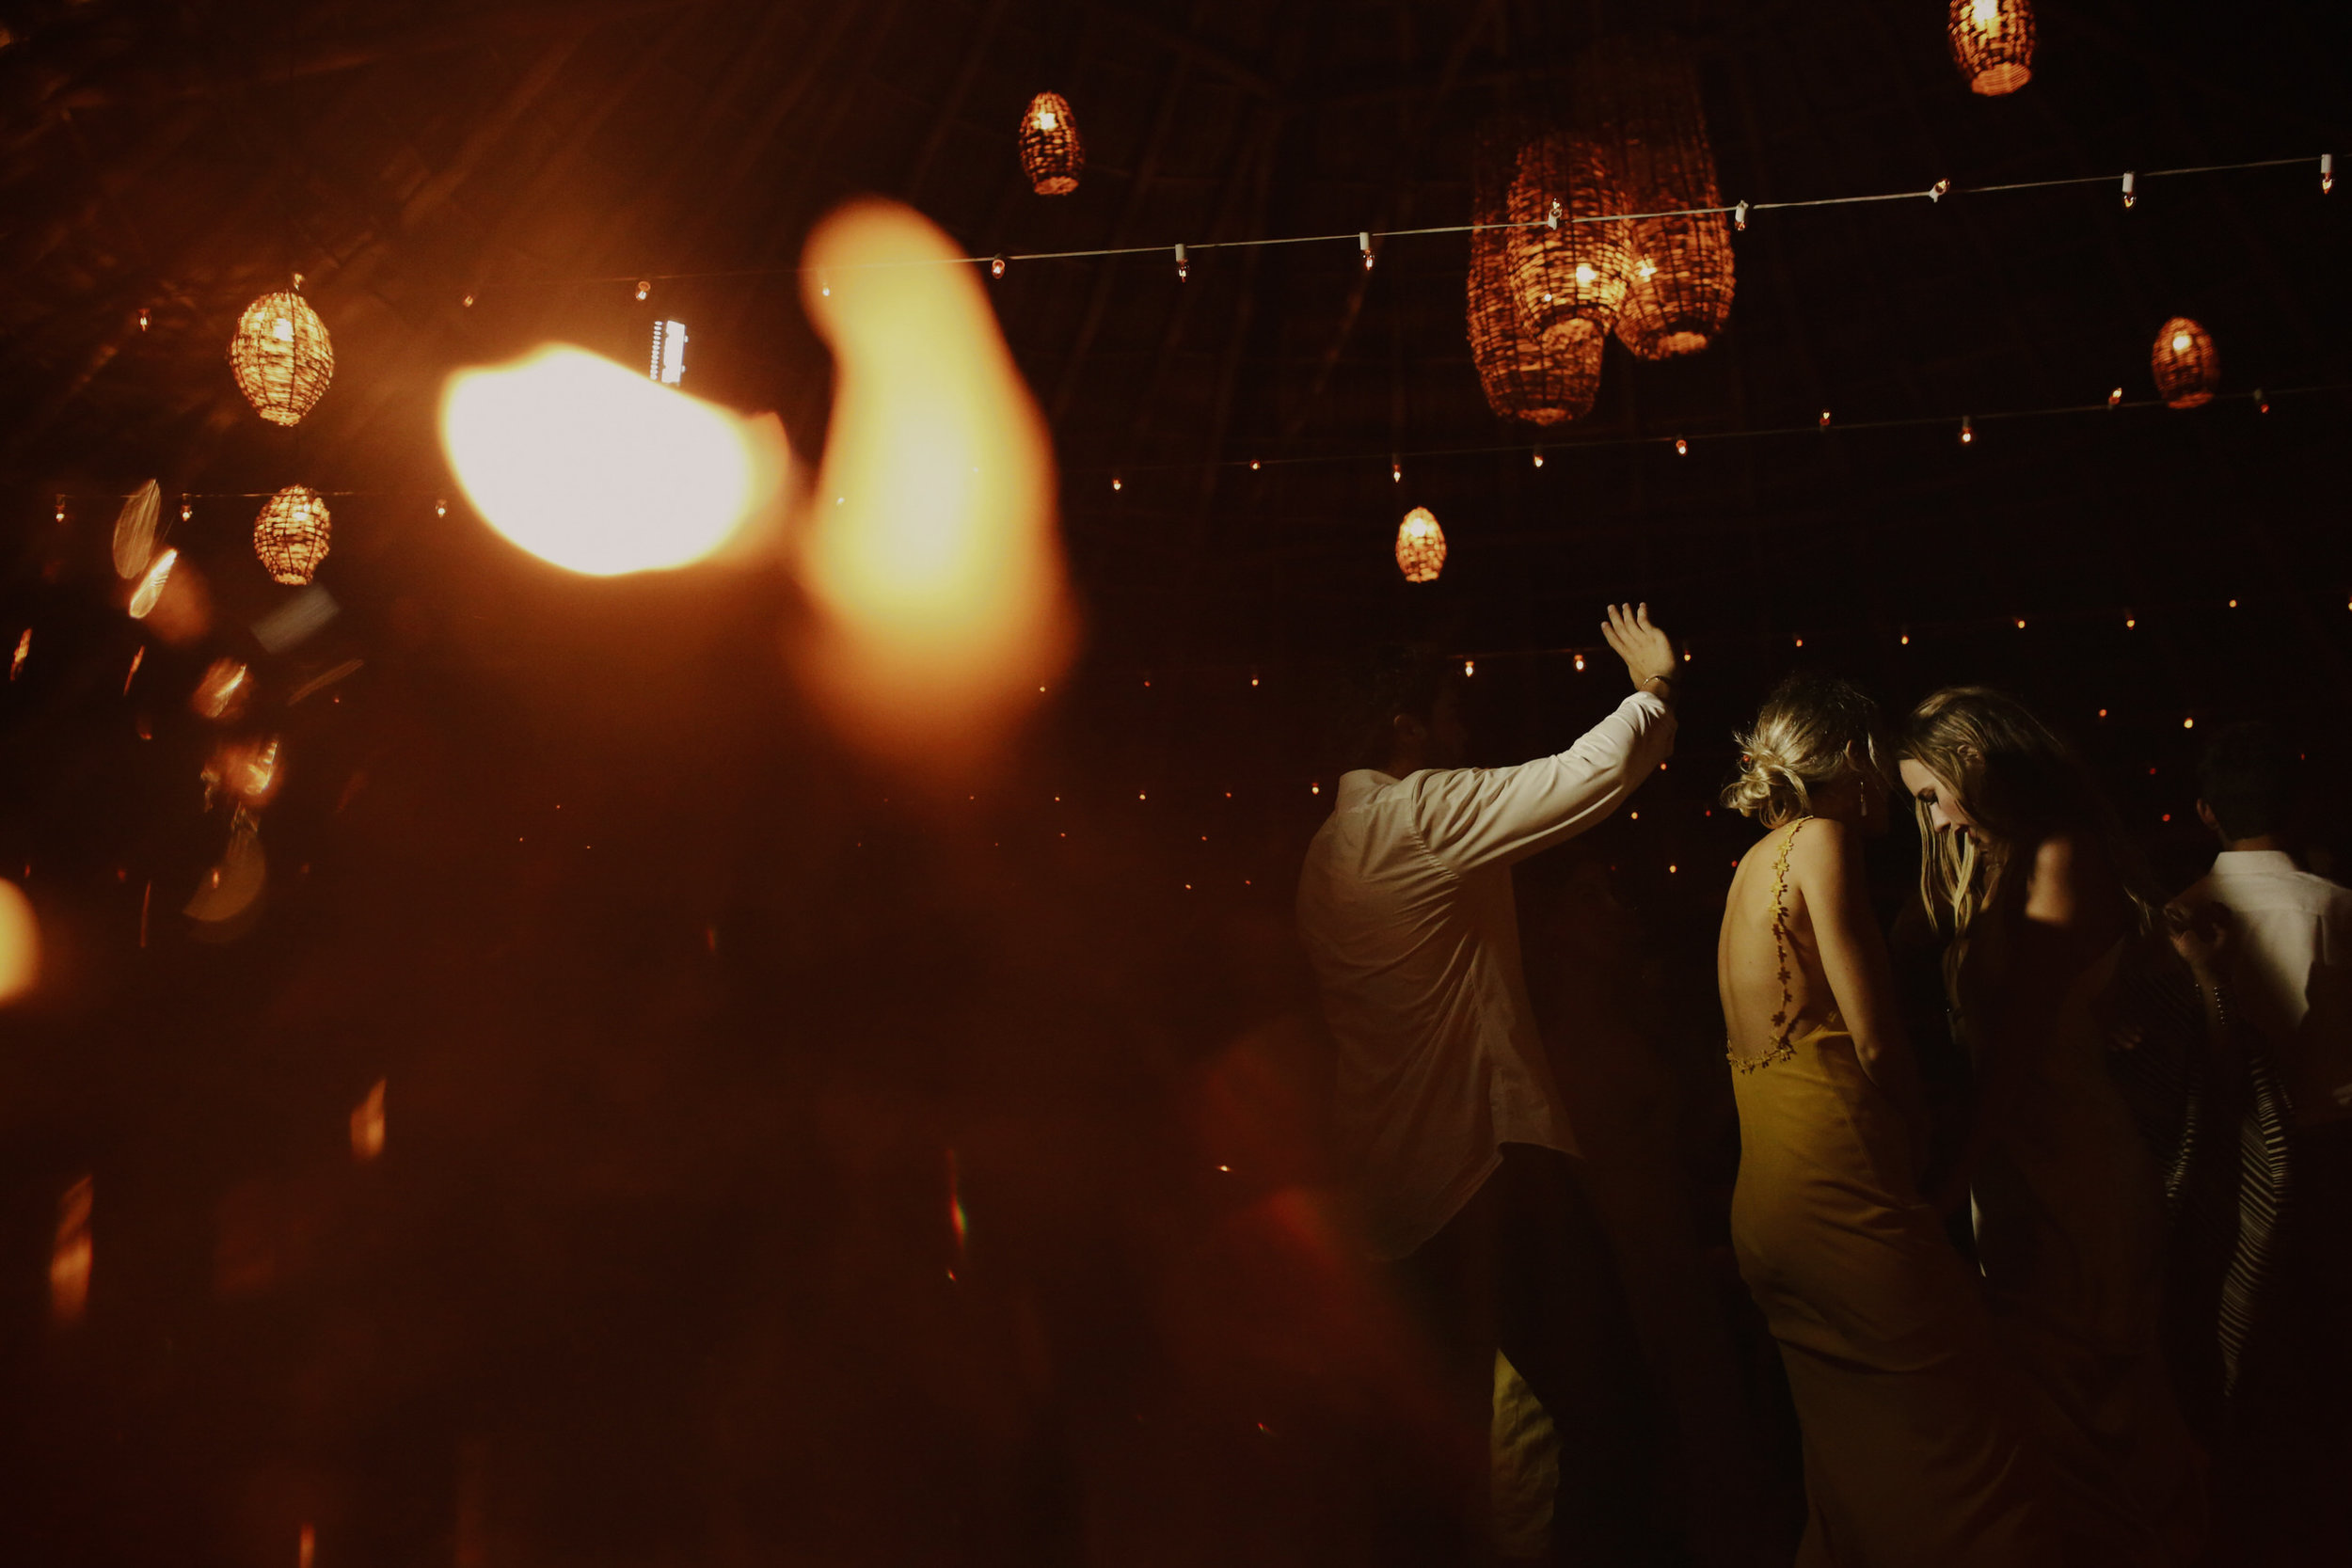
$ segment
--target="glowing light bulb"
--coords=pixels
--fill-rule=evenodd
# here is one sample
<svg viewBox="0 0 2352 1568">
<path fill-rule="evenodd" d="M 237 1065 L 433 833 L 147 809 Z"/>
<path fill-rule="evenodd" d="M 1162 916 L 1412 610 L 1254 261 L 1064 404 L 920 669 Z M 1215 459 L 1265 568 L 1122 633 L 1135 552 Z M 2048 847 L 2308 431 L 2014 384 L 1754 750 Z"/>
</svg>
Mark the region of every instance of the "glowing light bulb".
<svg viewBox="0 0 2352 1568">
<path fill-rule="evenodd" d="M 2123 390 L 2120 386 L 2111 390 L 2107 400 L 2107 406 L 2111 409 L 2121 406 L 2123 396 Z"/>
<path fill-rule="evenodd" d="M 1819 419 L 1820 428 L 1826 429 L 1830 426 L 1832 419 L 1831 411 L 1823 408 L 1820 412 Z"/>
<path fill-rule="evenodd" d="M 1466 658 L 1464 662 L 1464 677 L 1473 677 L 1475 671 L 1474 660 Z"/>
<path fill-rule="evenodd" d="M 1973 443 L 1973 431 L 1971 420 L 1964 416 L 1960 432 L 1960 442 L 1964 445 Z"/>
<path fill-rule="evenodd" d="M 1370 273 L 1375 264 L 1375 257 L 1370 242 L 1370 235 L 1368 231 L 1360 231 L 1359 236 L 1361 260 L 1365 270 Z"/>
<path fill-rule="evenodd" d="M 1579 262 L 1575 269 L 1576 281 L 1581 286 L 1590 287 L 1597 277 L 1597 270 L 1588 262 Z"/>
<path fill-rule="evenodd" d="M 1574 670 L 1581 673 L 1586 669 L 1586 662 L 1585 656 L 1580 652 L 1573 656 Z"/>
<path fill-rule="evenodd" d="M 1402 473 L 1400 461 L 1392 459 L 1391 469 L 1392 483 L 1401 483 Z"/>
<path fill-rule="evenodd" d="M 294 336 L 294 324 L 290 318 L 281 316 L 275 320 L 272 329 L 272 334 L 275 340 L 280 342 L 292 343 Z"/>
<path fill-rule="evenodd" d="M 1900 645 L 1909 646 L 1911 640 L 1907 632 L 1900 634 L 1899 641 Z"/>
<path fill-rule="evenodd" d="M 2127 616 L 2124 623 L 2126 629 L 2135 629 L 2137 625 L 2136 618 Z"/>
<path fill-rule="evenodd" d="M 1656 263 L 1647 258 L 1644 258 L 1637 264 L 1636 272 L 1639 277 L 1645 281 L 1655 276 L 1658 270 Z"/>
<path fill-rule="evenodd" d="M 2171 347 L 2175 353 L 2187 353 L 2191 347 L 2193 340 L 2187 332 L 2175 333 L 2171 342 Z"/>
<path fill-rule="evenodd" d="M 1114 475 L 1111 480 L 1110 486 L 1115 493 L 1123 490 L 1123 482 L 1120 476 Z"/>
<path fill-rule="evenodd" d="M 1675 450 L 1678 455 L 1687 455 L 1689 449 L 1689 444 L 1686 438 L 1677 437 L 1675 442 Z"/>
<path fill-rule="evenodd" d="M 1036 127 L 1041 131 L 1051 132 L 1058 128 L 1058 118 L 1053 109 L 1047 107 L 1039 109 L 1035 119 Z"/>
<path fill-rule="evenodd" d="M 2195 721 L 2193 717 L 2185 717 L 2183 721 L 2183 727 L 2185 729 L 2193 729 Z"/>
<path fill-rule="evenodd" d="M 644 301 L 649 297 L 650 290 L 650 279 L 642 279 L 636 284 L 635 298 L 641 302 Z"/>
<path fill-rule="evenodd" d="M 1544 466 L 1545 460 L 1544 452 L 1540 447 L 1536 447 L 1533 453 L 1533 466 L 1539 469 Z"/>
<path fill-rule="evenodd" d="M 991 276 L 995 278 L 1000 278 L 1004 277 L 1007 269 L 1007 259 L 1001 254 L 993 258 L 990 264 Z"/>
<path fill-rule="evenodd" d="M 137 324 L 140 330 L 145 331 L 149 329 L 151 323 L 151 315 L 149 308 L 141 307 L 137 313 Z"/>
<path fill-rule="evenodd" d="M 1973 0 L 1971 13 L 1974 25 L 1981 32 L 1994 33 L 2000 30 L 2000 16 L 1999 0 Z"/>
</svg>

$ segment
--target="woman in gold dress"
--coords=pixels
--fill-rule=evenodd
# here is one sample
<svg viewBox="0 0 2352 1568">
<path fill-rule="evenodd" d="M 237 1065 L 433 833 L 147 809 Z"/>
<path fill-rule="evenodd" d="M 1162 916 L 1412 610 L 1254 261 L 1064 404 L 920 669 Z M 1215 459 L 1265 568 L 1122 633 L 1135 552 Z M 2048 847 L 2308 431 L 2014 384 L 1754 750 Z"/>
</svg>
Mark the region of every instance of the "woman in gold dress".
<svg viewBox="0 0 2352 1568">
<path fill-rule="evenodd" d="M 1975 1067 L 1977 1111 L 1949 1194 L 1969 1198 L 1994 1330 L 2030 1385 L 2038 1442 L 2052 1462 L 2050 1490 L 2076 1560 L 2160 1567 L 2193 1559 L 2203 1533 L 2202 1471 L 2164 1366 L 2160 1331 L 2165 1278 L 2164 1176 L 2112 1072 L 2124 960 L 2163 950 L 2162 900 L 2085 768 L 2066 745 L 2014 698 L 1979 687 L 1940 690 L 1914 710 L 1901 739 L 1899 769 L 1920 818 L 1923 900 L 1948 939 L 1945 972 L 1956 1027 Z"/>
<path fill-rule="evenodd" d="M 1717 963 L 1743 1144 L 1732 1218 L 1740 1268 L 1779 1344 L 1802 1429 L 1808 1520 L 1799 1561 L 1807 1565 L 2042 1565 L 2063 1561 L 2042 1501 L 2036 1464 L 2024 1441 L 2019 1392 L 1991 1337 L 1978 1285 L 1917 1187 L 1926 1124 L 1915 1063 L 1901 1030 L 1886 951 L 1868 902 L 1861 843 L 1888 820 L 1887 756 L 1870 700 L 1842 682 L 1800 678 L 1782 685 L 1740 740 L 1744 762 L 1724 799 L 1771 830 L 1742 860 L 1729 891 Z"/>
</svg>

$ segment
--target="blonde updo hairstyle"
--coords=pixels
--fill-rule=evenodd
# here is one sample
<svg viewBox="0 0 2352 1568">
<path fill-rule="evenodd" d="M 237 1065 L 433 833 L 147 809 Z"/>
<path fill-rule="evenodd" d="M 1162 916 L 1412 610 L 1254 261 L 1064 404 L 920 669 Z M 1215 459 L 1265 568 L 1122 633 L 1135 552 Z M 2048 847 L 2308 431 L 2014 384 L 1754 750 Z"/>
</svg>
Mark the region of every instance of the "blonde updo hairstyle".
<svg viewBox="0 0 2352 1568">
<path fill-rule="evenodd" d="M 1751 729 L 1735 736 L 1741 753 L 1740 770 L 1722 794 L 1724 804 L 1773 828 L 1813 812 L 1816 796 L 1851 775 L 1866 771 L 1887 784 L 1893 752 L 1875 702 L 1851 683 L 1832 677 L 1798 673 L 1784 680 L 1767 699 Z"/>
</svg>

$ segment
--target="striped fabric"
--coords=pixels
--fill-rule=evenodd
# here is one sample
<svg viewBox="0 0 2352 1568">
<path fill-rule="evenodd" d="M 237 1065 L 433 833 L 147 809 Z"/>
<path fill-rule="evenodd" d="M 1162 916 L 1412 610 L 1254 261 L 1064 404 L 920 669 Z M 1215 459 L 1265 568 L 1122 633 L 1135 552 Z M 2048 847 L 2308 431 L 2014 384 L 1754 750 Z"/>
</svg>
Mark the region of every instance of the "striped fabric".
<svg viewBox="0 0 2352 1568">
<path fill-rule="evenodd" d="M 2203 1001 L 2188 970 L 2161 937 L 2132 943 L 2117 972 L 2114 992 L 2119 1043 L 2108 1058 L 2115 1081 L 2163 1172 L 2176 1281 L 2216 1280 L 2218 1295 L 2197 1290 L 2213 1307 L 2223 1397 L 2234 1394 L 2247 1344 L 2256 1330 L 2267 1284 L 2276 1265 L 2278 1229 L 2291 1187 L 2288 1132 L 2292 1114 L 2267 1043 L 2225 1003 L 2226 1041 L 2210 1039 Z"/>
</svg>

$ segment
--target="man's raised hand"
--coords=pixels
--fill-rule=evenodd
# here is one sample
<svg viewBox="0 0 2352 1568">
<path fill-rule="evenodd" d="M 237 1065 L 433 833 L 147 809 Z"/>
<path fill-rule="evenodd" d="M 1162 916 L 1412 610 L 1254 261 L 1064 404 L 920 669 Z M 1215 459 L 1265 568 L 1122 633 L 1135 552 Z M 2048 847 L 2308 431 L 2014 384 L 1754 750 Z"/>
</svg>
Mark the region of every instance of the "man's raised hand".
<svg viewBox="0 0 2352 1568">
<path fill-rule="evenodd" d="M 1678 667 L 1674 646 L 1666 632 L 1651 624 L 1645 603 L 1636 605 L 1610 604 L 1601 631 L 1610 648 L 1622 658 L 1636 688 L 1671 701 Z"/>
</svg>

